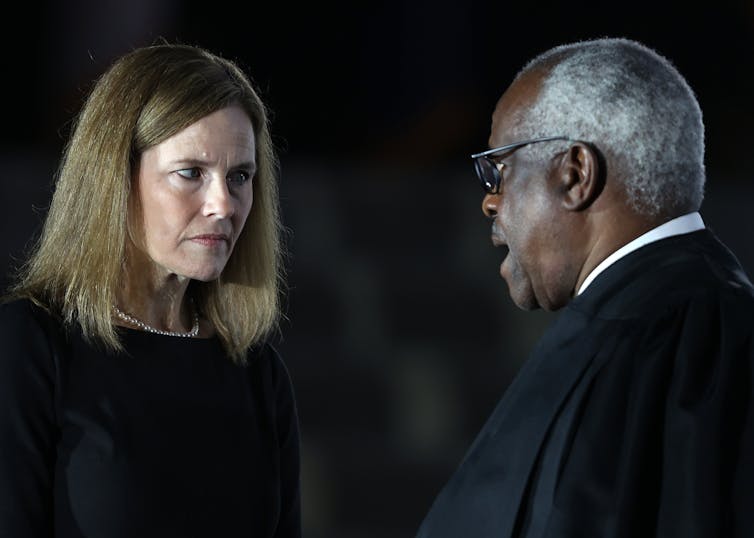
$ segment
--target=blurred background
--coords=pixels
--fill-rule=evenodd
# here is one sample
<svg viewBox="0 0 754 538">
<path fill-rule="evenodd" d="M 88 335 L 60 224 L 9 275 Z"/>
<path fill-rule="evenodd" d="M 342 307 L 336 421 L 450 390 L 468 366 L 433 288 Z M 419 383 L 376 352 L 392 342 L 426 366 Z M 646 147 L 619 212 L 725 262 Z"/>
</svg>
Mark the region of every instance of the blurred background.
<svg viewBox="0 0 754 538">
<path fill-rule="evenodd" d="M 512 306 L 498 272 L 501 255 L 489 243 L 489 226 L 480 212 L 482 196 L 468 154 L 486 148 L 490 113 L 514 74 L 530 57 L 556 44 L 593 37 L 620 36 L 638 39 L 671 59 L 697 93 L 706 121 L 708 182 L 703 215 L 709 226 L 735 251 L 750 274 L 754 274 L 754 191 L 749 168 L 754 139 L 750 127 L 754 115 L 754 4 L 749 0 L 726 0 L 702 3 L 647 1 L 600 3 L 459 0 L 307 3 L 152 0 L 67 1 L 17 4 L 2 33 L 4 106 L 0 150 L 2 210 L 2 271 L 6 276 L 40 228 L 50 195 L 54 173 L 73 118 L 94 78 L 118 55 L 161 38 L 204 46 L 236 61 L 251 75 L 272 111 L 272 129 L 281 160 L 281 197 L 289 251 L 286 317 L 275 340 L 290 370 L 297 394 L 302 434 L 304 531 L 308 538 L 399 538 L 413 536 L 427 510 L 553 314 L 520 312 Z"/>
</svg>

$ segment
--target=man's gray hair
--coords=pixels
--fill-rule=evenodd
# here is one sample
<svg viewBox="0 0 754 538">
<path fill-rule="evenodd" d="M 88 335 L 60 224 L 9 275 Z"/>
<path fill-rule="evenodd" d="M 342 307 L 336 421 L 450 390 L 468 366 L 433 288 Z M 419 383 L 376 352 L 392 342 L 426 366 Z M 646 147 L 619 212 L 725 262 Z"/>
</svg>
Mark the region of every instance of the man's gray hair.
<svg viewBox="0 0 754 538">
<path fill-rule="evenodd" d="M 610 38 L 578 42 L 557 47 L 542 54 L 527 64 L 516 78 L 533 70 L 543 69 L 542 87 L 535 103 L 522 116 L 515 129 L 517 137 L 562 136 L 590 143 L 604 155 L 613 177 L 623 183 L 630 204 L 641 214 L 674 216 L 699 209 L 703 198 L 705 176 L 704 163 L 704 129 L 701 110 L 692 90 L 670 61 L 642 44 L 627 39 Z M 546 152 L 546 145 L 540 145 L 532 151 Z"/>
</svg>

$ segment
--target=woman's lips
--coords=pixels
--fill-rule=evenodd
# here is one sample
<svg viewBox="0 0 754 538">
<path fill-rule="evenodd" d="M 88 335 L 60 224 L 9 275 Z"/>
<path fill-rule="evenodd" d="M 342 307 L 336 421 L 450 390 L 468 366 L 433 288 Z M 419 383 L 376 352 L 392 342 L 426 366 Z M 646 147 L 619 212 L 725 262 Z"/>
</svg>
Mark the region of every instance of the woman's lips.
<svg viewBox="0 0 754 538">
<path fill-rule="evenodd" d="M 201 234 L 190 238 L 191 241 L 200 244 L 204 246 L 212 247 L 220 245 L 228 245 L 228 236 L 221 234 Z"/>
</svg>

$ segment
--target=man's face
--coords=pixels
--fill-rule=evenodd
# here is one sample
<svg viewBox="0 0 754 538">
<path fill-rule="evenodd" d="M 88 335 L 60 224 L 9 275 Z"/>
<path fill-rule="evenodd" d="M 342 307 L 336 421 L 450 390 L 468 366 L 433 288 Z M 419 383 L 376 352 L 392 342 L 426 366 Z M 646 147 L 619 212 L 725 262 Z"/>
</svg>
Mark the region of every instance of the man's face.
<svg viewBox="0 0 754 538">
<path fill-rule="evenodd" d="M 556 142 L 548 152 L 549 142 L 544 142 L 545 146 L 534 153 L 531 145 L 495 157 L 496 162 L 502 164 L 500 193 L 485 195 L 482 206 L 483 211 L 492 221 L 492 242 L 497 246 L 507 246 L 508 252 L 500 268 L 500 274 L 508 285 L 511 298 L 518 307 L 529 310 L 541 307 L 551 311 L 560 308 L 570 299 L 573 285 L 569 280 L 573 267 L 569 253 L 568 228 L 565 224 L 565 211 L 560 202 L 557 178 L 558 147 Z M 489 147 L 496 147 L 515 142 L 513 129 L 521 112 L 531 105 L 539 90 L 539 75 L 531 74 L 514 83 L 499 101 L 492 118 L 492 126 Z M 546 158 L 537 159 L 536 154 L 545 154 Z M 546 133 L 553 136 L 561 133 Z"/>
</svg>

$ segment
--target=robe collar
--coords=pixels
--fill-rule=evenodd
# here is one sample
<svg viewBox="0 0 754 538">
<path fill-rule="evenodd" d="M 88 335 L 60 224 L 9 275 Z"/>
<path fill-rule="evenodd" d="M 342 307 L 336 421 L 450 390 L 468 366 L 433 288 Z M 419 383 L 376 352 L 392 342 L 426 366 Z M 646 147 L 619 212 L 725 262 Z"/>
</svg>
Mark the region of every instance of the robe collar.
<svg viewBox="0 0 754 538">
<path fill-rule="evenodd" d="M 698 212 L 694 212 L 675 218 L 656 227 L 633 240 L 612 253 L 593 269 L 586 278 L 579 289 L 576 295 L 583 293 L 596 277 L 606 269 L 628 254 L 648 244 L 665 238 L 688 233 L 704 229 L 705 224 L 701 216 Z"/>
</svg>

